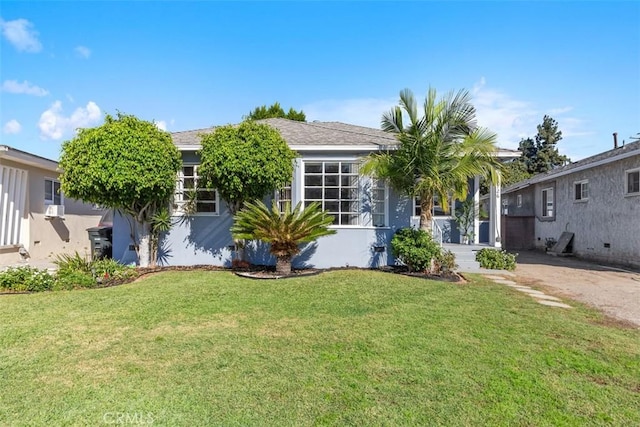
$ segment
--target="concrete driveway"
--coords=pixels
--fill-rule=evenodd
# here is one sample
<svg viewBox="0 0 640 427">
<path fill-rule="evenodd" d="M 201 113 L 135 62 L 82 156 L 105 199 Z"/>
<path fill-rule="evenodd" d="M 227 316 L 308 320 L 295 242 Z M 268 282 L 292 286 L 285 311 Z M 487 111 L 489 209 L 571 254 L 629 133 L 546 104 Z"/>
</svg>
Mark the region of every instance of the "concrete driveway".
<svg viewBox="0 0 640 427">
<path fill-rule="evenodd" d="M 541 252 L 531 251 L 521 251 L 517 259 L 517 267 L 515 271 L 518 281 L 540 286 L 549 294 L 567 297 L 587 304 L 597 308 L 613 318 L 632 323 L 640 329 L 640 271 L 597 264 L 567 257 L 554 257 Z"/>
</svg>

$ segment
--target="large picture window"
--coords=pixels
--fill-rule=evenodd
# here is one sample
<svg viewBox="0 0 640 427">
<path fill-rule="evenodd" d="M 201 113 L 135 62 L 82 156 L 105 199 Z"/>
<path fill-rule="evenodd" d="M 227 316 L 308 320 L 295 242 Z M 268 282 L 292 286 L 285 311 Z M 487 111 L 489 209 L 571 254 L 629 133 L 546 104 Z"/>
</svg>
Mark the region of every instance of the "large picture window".
<svg viewBox="0 0 640 427">
<path fill-rule="evenodd" d="M 554 198 L 553 194 L 554 192 L 553 188 L 547 188 L 542 190 L 542 217 L 549 218 L 554 216 Z"/>
<path fill-rule="evenodd" d="M 328 211 L 333 218 L 333 225 L 360 225 L 359 171 L 359 163 L 352 161 L 333 162 L 325 161 L 319 162 L 307 162 L 304 166 L 304 202 L 306 207 L 313 202 L 319 202 L 322 209 Z"/>
<path fill-rule="evenodd" d="M 45 205 L 63 205 L 63 199 L 62 194 L 60 188 L 60 183 L 58 180 L 50 179 L 44 179 L 44 201 Z"/>
<path fill-rule="evenodd" d="M 219 206 L 218 195 L 216 189 L 206 189 L 198 188 L 198 184 L 197 165 L 184 165 L 179 173 L 174 200 L 174 208 L 177 213 L 206 214 L 217 215 Z"/>
</svg>

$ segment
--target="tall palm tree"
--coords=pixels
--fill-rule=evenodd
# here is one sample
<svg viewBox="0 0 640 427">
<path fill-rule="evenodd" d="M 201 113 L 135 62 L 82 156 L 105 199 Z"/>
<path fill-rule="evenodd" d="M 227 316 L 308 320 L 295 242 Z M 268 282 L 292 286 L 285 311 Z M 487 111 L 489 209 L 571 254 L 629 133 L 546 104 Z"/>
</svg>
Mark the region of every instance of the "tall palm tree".
<svg viewBox="0 0 640 427">
<path fill-rule="evenodd" d="M 271 244 L 270 251 L 276 258 L 276 273 L 286 275 L 291 273 L 291 262 L 293 257 L 300 252 L 299 244 L 314 241 L 320 237 L 336 233 L 336 230 L 327 228 L 333 223 L 333 218 L 321 210 L 319 205 L 316 201 L 303 209 L 302 203 L 298 203 L 292 212 L 289 202 L 285 206 L 284 212 L 280 212 L 277 202 L 273 201 L 271 210 L 263 202 L 259 201 L 254 203 L 245 201 L 245 207 L 234 216 L 234 223 L 231 229 L 234 239 L 241 239 L 260 240 Z"/>
<path fill-rule="evenodd" d="M 436 91 L 430 88 L 424 102 L 423 111 L 419 114 L 416 100 L 409 88 L 400 91 L 400 104 L 382 116 L 381 127 L 385 131 L 397 134 L 398 148 L 387 152 L 370 154 L 362 171 L 385 180 L 397 191 L 411 197 L 419 197 L 421 210 L 420 229 L 431 231 L 432 212 L 434 197 L 440 200 L 443 209 L 448 210 L 448 198 L 463 200 L 467 197 L 469 178 L 478 175 L 497 183 L 499 178 L 499 163 L 496 156 L 496 135 L 476 125 L 476 111 L 467 90 L 461 90 L 456 93 L 451 92 L 441 99 L 436 100 Z"/>
</svg>

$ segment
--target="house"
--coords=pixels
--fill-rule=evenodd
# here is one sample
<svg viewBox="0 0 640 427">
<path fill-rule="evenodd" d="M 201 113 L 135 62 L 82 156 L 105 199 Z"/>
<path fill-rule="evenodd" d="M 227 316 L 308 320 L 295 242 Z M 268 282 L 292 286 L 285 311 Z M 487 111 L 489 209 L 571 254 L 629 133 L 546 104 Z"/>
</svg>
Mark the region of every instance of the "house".
<svg viewBox="0 0 640 427">
<path fill-rule="evenodd" d="M 572 252 L 577 256 L 598 261 L 640 266 L 640 141 L 636 141 L 533 177 L 504 189 L 505 211 L 503 215 L 503 227 L 506 247 L 512 249 L 531 248 L 548 249 L 559 239 L 563 232 L 573 233 Z"/>
<path fill-rule="evenodd" d="M 278 129 L 284 139 L 298 155 L 291 184 L 272 196 L 283 203 L 289 200 L 293 206 L 300 201 L 317 201 L 334 216 L 334 226 L 339 231 L 334 235 L 323 237 L 313 244 L 307 245 L 293 263 L 298 267 L 305 265 L 321 268 L 345 266 L 372 267 L 387 265 L 394 262 L 390 252 L 390 240 L 397 229 L 410 226 L 415 219 L 416 207 L 415 202 L 394 192 L 383 182 L 361 175 L 359 171 L 361 159 L 372 152 L 394 149 L 397 143 L 395 136 L 380 130 L 336 122 L 301 122 L 284 119 L 268 119 L 261 121 Z M 225 205 L 214 190 L 203 190 L 198 199 L 198 212 L 193 215 L 181 215 L 182 191 L 194 187 L 198 177 L 200 134 L 213 131 L 212 128 L 174 133 L 173 140 L 183 155 L 183 166 L 179 175 L 174 206 L 174 226 L 163 238 L 159 254 L 159 263 L 177 265 L 211 264 L 216 265 L 229 265 L 233 255 L 233 242 L 229 230 L 233 222 Z M 122 262 L 135 262 L 135 252 L 130 240 L 129 226 L 123 218 L 116 218 L 114 226 L 113 254 Z M 266 248 L 258 244 L 248 249 L 248 259 L 257 264 L 274 263 Z M 499 215 L 493 220 L 494 239 L 490 243 L 499 245 Z M 494 190 L 494 207 L 499 205 L 499 190 Z M 511 158 L 514 153 L 504 152 L 499 154 Z M 477 194 L 478 179 L 475 186 Z"/>
<path fill-rule="evenodd" d="M 4 145 L 0 145 L 0 266 L 13 265 L 29 258 L 33 261 L 50 261 L 50 255 L 77 251 L 82 254 L 90 252 L 90 243 L 86 229 L 97 225 L 104 211 L 100 209 L 94 209 L 91 205 L 67 198 L 60 191 L 59 171 L 57 162 Z"/>
</svg>

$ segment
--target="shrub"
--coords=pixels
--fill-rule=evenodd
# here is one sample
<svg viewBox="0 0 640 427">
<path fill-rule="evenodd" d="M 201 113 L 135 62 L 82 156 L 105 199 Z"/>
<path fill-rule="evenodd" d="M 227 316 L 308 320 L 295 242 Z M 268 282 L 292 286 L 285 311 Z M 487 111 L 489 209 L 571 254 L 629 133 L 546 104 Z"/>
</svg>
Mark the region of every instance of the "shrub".
<svg viewBox="0 0 640 427">
<path fill-rule="evenodd" d="M 135 272 L 132 268 L 125 266 L 112 259 L 101 259 L 91 260 L 75 252 L 73 255 L 65 254 L 58 255 L 54 263 L 59 267 L 56 276 L 56 289 L 68 289 L 93 287 L 106 280 L 116 279 L 117 280 L 128 278 L 133 276 Z"/>
<path fill-rule="evenodd" d="M 513 271 L 516 267 L 516 260 L 517 254 L 512 254 L 503 250 L 484 248 L 477 252 L 476 259 L 482 268 L 493 269 L 506 270 Z"/>
<path fill-rule="evenodd" d="M 65 275 L 71 272 L 78 272 L 91 273 L 91 262 L 88 257 L 83 257 L 76 251 L 73 255 L 67 254 L 59 254 L 53 262 L 58 268 L 58 275 Z"/>
<path fill-rule="evenodd" d="M 56 277 L 55 290 L 71 290 L 77 288 L 90 288 L 94 287 L 97 283 L 93 276 L 89 273 L 78 271 L 69 271 L 61 275 L 58 273 Z"/>
<path fill-rule="evenodd" d="M 53 289 L 54 283 L 54 277 L 46 270 L 42 270 L 28 266 L 20 267 L 10 268 L 0 273 L 0 289 L 10 291 L 22 292 L 27 291 L 33 292 L 44 291 Z"/>
<path fill-rule="evenodd" d="M 455 254 L 448 250 L 441 250 L 440 254 L 436 258 L 436 263 L 441 273 L 445 274 L 452 273 L 458 266 L 455 261 Z"/>
<path fill-rule="evenodd" d="M 411 228 L 404 228 L 397 231 L 392 239 L 391 244 L 393 254 L 397 259 L 408 267 L 410 271 L 424 271 L 430 268 L 432 260 L 440 255 L 441 251 L 440 247 L 432 238 L 430 234 L 422 230 L 418 230 Z"/>
</svg>

